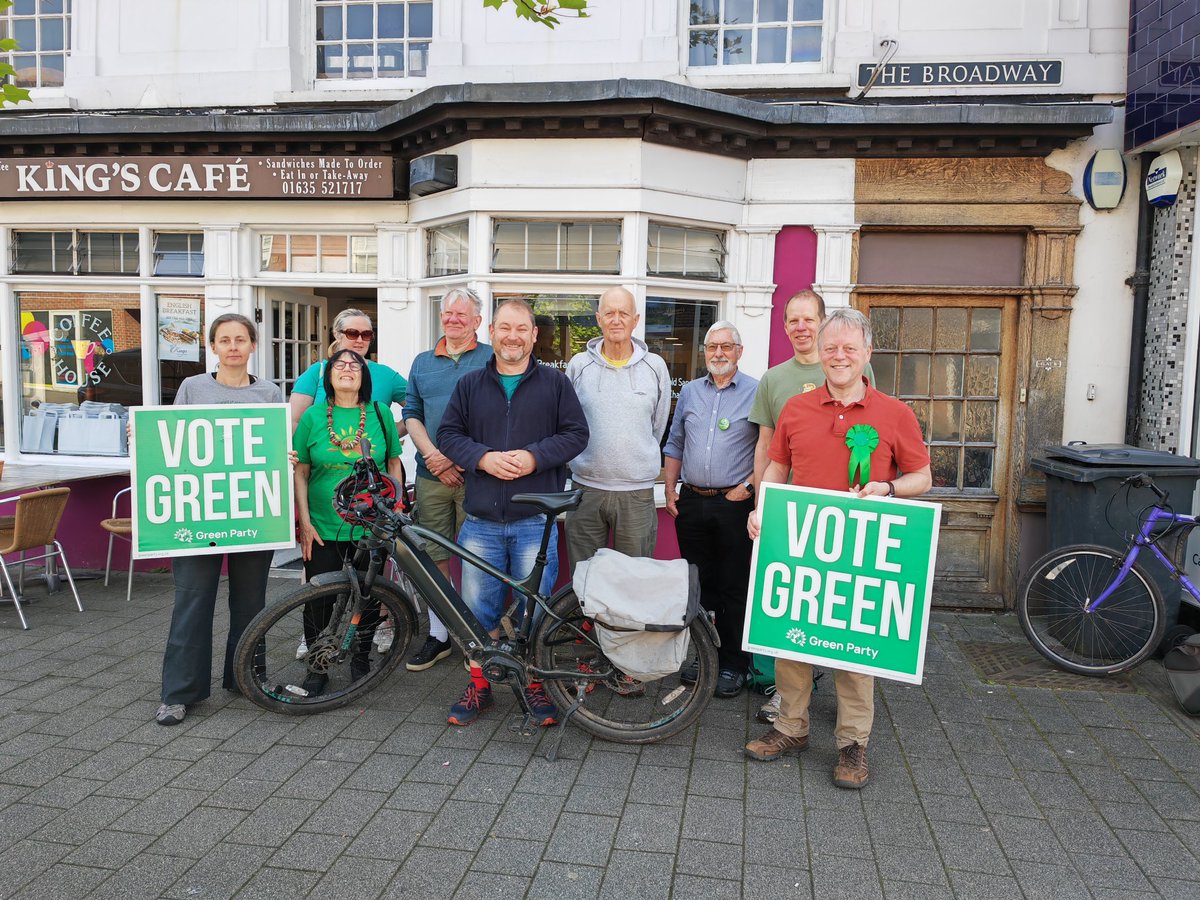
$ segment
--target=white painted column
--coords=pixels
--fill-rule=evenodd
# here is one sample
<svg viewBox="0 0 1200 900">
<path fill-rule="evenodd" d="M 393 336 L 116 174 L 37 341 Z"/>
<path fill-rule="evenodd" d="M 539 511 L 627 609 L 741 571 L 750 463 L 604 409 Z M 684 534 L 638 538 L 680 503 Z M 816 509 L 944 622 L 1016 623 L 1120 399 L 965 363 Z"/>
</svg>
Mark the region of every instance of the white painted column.
<svg viewBox="0 0 1200 900">
<path fill-rule="evenodd" d="M 205 275 L 204 280 L 205 310 L 205 324 L 223 313 L 237 312 L 254 320 L 255 315 L 252 289 L 247 286 L 243 289 L 243 266 L 247 265 L 242 244 L 250 241 L 249 233 L 244 235 L 239 224 L 224 224 L 204 226 Z M 216 358 L 212 355 L 205 338 L 204 343 L 208 357 L 206 367 L 212 369 L 216 364 Z M 260 358 L 252 359 L 252 369 L 256 374 L 263 370 Z M 259 354 L 268 352 L 269 342 L 260 338 L 258 349 Z"/>
<path fill-rule="evenodd" d="M 818 237 L 816 267 L 813 289 L 823 297 L 827 308 L 844 307 L 850 304 L 852 261 L 854 235 L 859 226 L 836 226 L 814 225 L 813 229 Z"/>
<path fill-rule="evenodd" d="M 377 296 L 379 340 L 377 344 L 379 361 L 404 374 L 408 372 L 415 355 L 423 350 L 428 327 L 422 320 L 419 288 L 414 287 L 412 275 L 420 271 L 420 229 L 411 225 L 378 225 L 378 268 L 379 286 Z"/>
<path fill-rule="evenodd" d="M 730 250 L 731 313 L 733 322 L 741 334 L 744 350 L 739 368 L 757 378 L 768 368 L 772 300 L 776 285 L 773 280 L 776 237 L 780 230 L 780 226 L 742 226 L 734 229 Z"/>
</svg>

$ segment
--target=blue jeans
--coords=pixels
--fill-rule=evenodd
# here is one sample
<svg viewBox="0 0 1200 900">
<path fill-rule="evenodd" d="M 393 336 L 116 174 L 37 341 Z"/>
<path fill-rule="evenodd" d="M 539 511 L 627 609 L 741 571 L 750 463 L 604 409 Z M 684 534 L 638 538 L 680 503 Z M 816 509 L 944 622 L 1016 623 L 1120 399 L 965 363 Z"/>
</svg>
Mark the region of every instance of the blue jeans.
<svg viewBox="0 0 1200 900">
<path fill-rule="evenodd" d="M 459 532 L 458 542 L 465 548 L 500 570 L 519 580 L 526 578 L 532 571 L 545 524 L 545 515 L 538 515 L 509 522 L 496 522 L 468 515 Z M 464 560 L 462 568 L 462 597 L 483 627 L 490 632 L 498 629 L 510 592 L 507 586 Z M 539 586 L 541 593 L 548 595 L 557 579 L 558 568 L 557 525 L 554 524 L 547 553 L 548 561 Z"/>
</svg>

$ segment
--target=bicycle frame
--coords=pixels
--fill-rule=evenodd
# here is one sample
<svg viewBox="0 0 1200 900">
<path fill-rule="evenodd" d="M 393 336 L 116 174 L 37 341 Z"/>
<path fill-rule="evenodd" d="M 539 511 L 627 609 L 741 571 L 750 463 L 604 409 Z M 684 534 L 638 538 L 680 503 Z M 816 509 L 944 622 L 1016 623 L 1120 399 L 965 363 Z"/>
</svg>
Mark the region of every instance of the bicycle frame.
<svg viewBox="0 0 1200 900">
<path fill-rule="evenodd" d="M 418 525 L 403 525 L 390 551 L 402 571 L 411 579 L 424 599 L 448 628 L 463 639 L 468 653 L 491 646 L 496 643 L 433 561 L 423 550 L 423 541 L 430 541 L 501 582 L 542 609 L 546 610 L 546 599 L 540 592 L 540 583 L 548 561 L 546 546 L 555 520 L 548 515 L 541 545 L 532 570 L 525 580 L 517 580 L 450 539 L 436 532 Z M 531 611 L 521 624 L 519 631 L 522 639 L 528 639 L 535 618 Z"/>
<path fill-rule="evenodd" d="M 1155 505 L 1133 541 L 1129 546 L 1118 574 L 1103 592 L 1085 608 L 1087 612 L 1093 612 L 1111 596 L 1122 584 L 1140 555 L 1143 547 L 1147 547 L 1179 582 L 1191 596 L 1189 602 L 1193 605 L 1200 606 L 1200 590 L 1150 538 L 1156 524 L 1166 521 L 1176 524 L 1192 526 L 1200 525 L 1200 520 L 1195 516 L 1173 513 Z"/>
</svg>

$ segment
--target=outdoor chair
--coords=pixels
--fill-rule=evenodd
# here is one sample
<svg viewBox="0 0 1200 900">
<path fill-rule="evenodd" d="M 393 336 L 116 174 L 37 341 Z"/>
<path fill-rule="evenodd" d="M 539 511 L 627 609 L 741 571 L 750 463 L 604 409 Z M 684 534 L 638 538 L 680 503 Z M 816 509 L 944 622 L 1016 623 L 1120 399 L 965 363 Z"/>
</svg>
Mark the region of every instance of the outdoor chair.
<svg viewBox="0 0 1200 900">
<path fill-rule="evenodd" d="M 131 488 L 124 488 L 114 496 L 111 517 L 102 521 L 101 526 L 109 535 L 104 584 L 108 587 L 110 577 L 114 538 L 120 537 L 130 543 L 130 554 L 127 587 L 127 602 L 131 600 L 132 581 L 134 569 L 134 560 L 132 552 L 132 519 L 127 517 L 123 518 L 117 517 L 118 502 L 122 496 L 131 494 Z"/>
<path fill-rule="evenodd" d="M 54 559 L 60 560 L 80 613 L 83 608 L 61 544 L 57 539 L 56 533 L 70 494 L 70 488 L 63 487 L 34 491 L 12 498 L 6 498 L 0 502 L 16 501 L 15 515 L 10 519 L 0 519 L 0 567 L 23 628 L 29 628 L 20 603 L 23 590 L 25 562 L 45 559 L 48 571 Z M 21 553 L 20 591 L 14 586 L 5 556 Z M 25 551 L 54 546 L 53 550 L 31 557 L 25 557 Z"/>
</svg>

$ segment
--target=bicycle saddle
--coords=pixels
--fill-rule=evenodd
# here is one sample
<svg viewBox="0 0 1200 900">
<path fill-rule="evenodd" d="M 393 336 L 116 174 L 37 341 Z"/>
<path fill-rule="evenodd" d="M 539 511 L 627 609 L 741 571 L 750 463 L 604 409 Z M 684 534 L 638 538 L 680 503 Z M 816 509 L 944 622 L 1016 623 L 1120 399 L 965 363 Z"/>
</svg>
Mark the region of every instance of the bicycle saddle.
<svg viewBox="0 0 1200 900">
<path fill-rule="evenodd" d="M 532 505 L 552 516 L 556 516 L 564 512 L 574 510 L 579 506 L 582 496 L 582 491 L 577 489 L 572 491 L 537 493 L 525 493 L 517 494 L 512 497 L 513 502 Z"/>
</svg>

